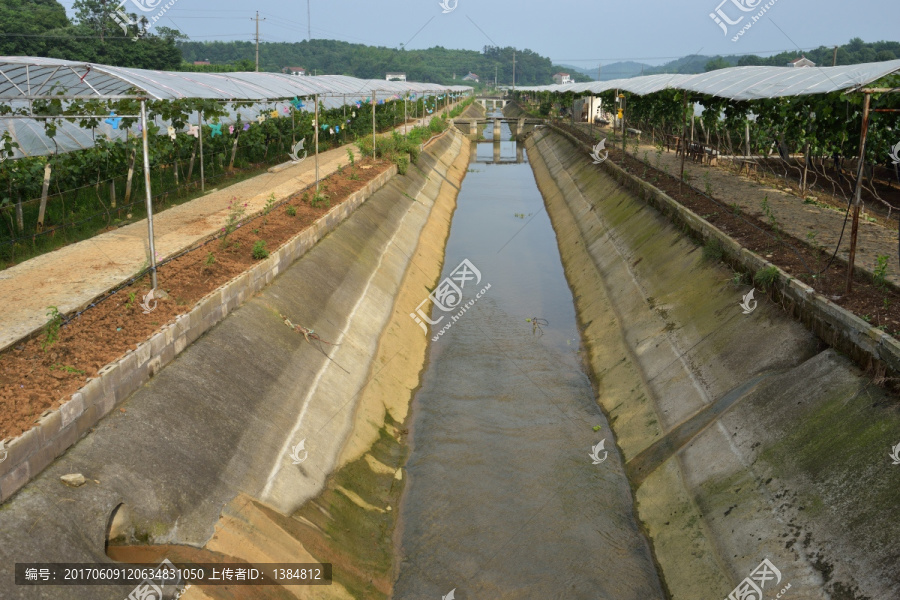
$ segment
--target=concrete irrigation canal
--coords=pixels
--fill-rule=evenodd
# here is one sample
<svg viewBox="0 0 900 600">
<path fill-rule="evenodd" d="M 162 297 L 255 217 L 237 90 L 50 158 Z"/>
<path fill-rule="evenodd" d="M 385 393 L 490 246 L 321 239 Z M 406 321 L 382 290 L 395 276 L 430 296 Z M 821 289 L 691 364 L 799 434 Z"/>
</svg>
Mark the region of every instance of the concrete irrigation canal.
<svg viewBox="0 0 900 600">
<path fill-rule="evenodd" d="M 433 138 L 404 175 L 392 171 L 321 219 L 292 256 L 276 254 L 263 272 L 241 276 L 171 331 L 172 361 L 131 394 L 117 394 L 116 381 L 102 380 L 113 410 L 43 471 L 12 471 L 26 483 L 0 504 L 0 562 L 210 565 L 330 565 L 330 585 L 297 585 L 275 574 L 277 586 L 150 581 L 166 599 L 586 599 L 633 600 L 781 599 L 884 600 L 899 598 L 900 470 L 887 456 L 900 430 L 897 402 L 850 358 L 825 343 L 762 292 L 749 315 L 739 306 L 749 287 L 732 284 L 732 268 L 705 256 L 700 246 L 628 185 L 617 165 L 594 163 L 585 148 L 552 127 L 523 128 L 512 104 L 496 138 L 482 107 L 468 108 L 467 125 Z M 7 567 L 0 572 L 0 599 L 138 598 L 135 585 L 34 586 Z M 60 483 L 68 474 L 83 474 L 86 483 L 75 487 Z M 35 437 L 33 452 L 56 452 Z M 153 364 L 154 346 L 134 363 Z M 140 376 L 120 368 L 117 382 Z"/>
</svg>

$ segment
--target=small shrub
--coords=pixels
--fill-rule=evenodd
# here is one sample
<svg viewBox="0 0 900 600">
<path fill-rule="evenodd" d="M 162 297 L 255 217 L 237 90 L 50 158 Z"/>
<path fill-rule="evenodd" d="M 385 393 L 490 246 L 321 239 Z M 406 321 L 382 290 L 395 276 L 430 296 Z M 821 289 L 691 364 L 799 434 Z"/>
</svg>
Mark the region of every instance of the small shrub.
<svg viewBox="0 0 900 600">
<path fill-rule="evenodd" d="M 223 245 L 227 245 L 228 236 L 235 231 L 246 212 L 247 204 L 240 204 L 235 197 L 229 204 L 228 208 L 229 212 L 228 216 L 226 220 L 225 227 L 221 230 L 224 234 L 222 241 Z"/>
<path fill-rule="evenodd" d="M 704 186 L 705 192 L 707 196 L 712 197 L 713 195 L 713 190 L 709 171 L 706 171 L 703 176 Z"/>
<path fill-rule="evenodd" d="M 348 177 L 349 180 L 356 181 L 360 179 L 360 178 L 357 172 L 353 171 Z"/>
<path fill-rule="evenodd" d="M 772 266 L 758 270 L 754 276 L 754 281 L 766 290 L 770 289 L 778 280 L 778 272 L 777 267 Z"/>
<path fill-rule="evenodd" d="M 715 238 L 711 238 L 704 243 L 703 254 L 704 259 L 714 262 L 720 261 L 724 255 L 724 249 L 720 241 Z"/>
<path fill-rule="evenodd" d="M 355 165 L 355 155 L 350 147 L 349 149 L 348 147 L 347 151 L 349 163 L 351 167 Z"/>
<path fill-rule="evenodd" d="M 289 216 L 293 217 L 297 215 L 297 211 L 295 207 L 293 206 L 288 206 L 286 209 L 286 214 Z"/>
<path fill-rule="evenodd" d="M 398 174 L 405 175 L 407 172 L 410 164 L 410 160 L 408 156 L 402 154 L 398 155 L 395 161 L 398 170 Z"/>
<path fill-rule="evenodd" d="M 263 213 L 267 215 L 270 213 L 276 201 L 275 193 L 271 193 L 269 197 L 267 198 Z"/>
<path fill-rule="evenodd" d="M 780 241 L 781 230 L 776 217 L 768 202 L 768 196 L 766 195 L 761 203 L 761 208 L 763 213 L 767 218 L 771 227 L 776 234 L 776 238 Z"/>
<path fill-rule="evenodd" d="M 131 292 L 128 296 L 128 300 L 126 301 L 125 306 L 126 309 L 130 309 L 133 305 L 136 299 L 136 294 L 135 292 Z"/>
<path fill-rule="evenodd" d="M 269 252 L 265 249 L 266 243 L 264 240 L 259 240 L 254 243 L 252 250 L 252 257 L 256 260 L 262 260 L 269 257 Z"/>
<path fill-rule="evenodd" d="M 317 193 L 310 202 L 310 204 L 313 208 L 317 208 L 321 206 L 328 207 L 330 206 L 330 201 L 327 195 L 323 193 Z"/>
<path fill-rule="evenodd" d="M 216 261 L 214 254 L 212 252 L 208 252 L 205 262 L 206 265 L 209 266 L 213 265 Z"/>
<path fill-rule="evenodd" d="M 886 278 L 889 259 L 889 256 L 885 255 L 878 255 L 876 259 L 876 265 L 873 272 L 873 279 L 874 283 L 879 289 L 884 290 L 887 286 L 887 282 Z"/>
<path fill-rule="evenodd" d="M 46 352 L 47 348 L 48 348 L 58 341 L 60 328 L 63 322 L 62 316 L 59 312 L 57 307 L 51 305 L 47 310 L 46 316 L 48 317 L 49 321 L 45 329 L 45 337 L 41 344 L 42 350 Z"/>
</svg>

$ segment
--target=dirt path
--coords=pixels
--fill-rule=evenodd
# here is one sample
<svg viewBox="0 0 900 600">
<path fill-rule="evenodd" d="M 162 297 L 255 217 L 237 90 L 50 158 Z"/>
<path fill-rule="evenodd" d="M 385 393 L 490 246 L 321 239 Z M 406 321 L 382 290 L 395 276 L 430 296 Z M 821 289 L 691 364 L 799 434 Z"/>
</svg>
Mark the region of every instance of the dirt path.
<svg viewBox="0 0 900 600">
<path fill-rule="evenodd" d="M 147 223 L 144 219 L 118 229 L 34 258 L 0 272 L 0 304 L 4 309 L 0 314 L 0 351 L 4 349 L 46 324 L 48 307 L 55 306 L 63 315 L 82 309 L 94 299 L 131 277 L 150 263 L 147 236 Z M 247 216 L 261 211 L 270 195 L 274 193 L 276 200 L 285 199 L 315 181 L 315 159 L 311 156 L 301 163 L 275 173 L 266 173 L 221 189 L 214 190 L 202 197 L 154 215 L 155 250 L 159 261 L 178 253 L 221 229 L 228 214 L 228 204 L 235 198 L 240 204 L 247 203 Z M 346 150 L 351 149 L 358 158 L 360 153 L 353 143 L 319 154 L 320 178 L 324 178 L 349 162 Z M 407 125 L 426 124 L 433 117 L 429 117 Z M 397 130 L 403 132 L 404 125 L 400 125 Z"/>
<path fill-rule="evenodd" d="M 694 187 L 705 191 L 707 179 L 714 198 L 728 205 L 737 204 L 743 212 L 768 222 L 769 218 L 763 214 L 762 201 L 767 197 L 771 212 L 782 230 L 800 240 L 809 240 L 808 233 L 815 233 L 815 244 L 826 248 L 829 256 L 833 253 L 839 239 L 845 215 L 844 211 L 823 206 L 825 194 L 819 191 L 812 192 L 821 203 L 807 204 L 800 198 L 781 189 L 762 184 L 744 175 L 738 175 L 720 168 L 703 165 L 688 159 L 685 163 L 685 172 Z M 859 227 L 856 268 L 872 273 L 879 255 L 889 255 L 887 279 L 900 285 L 900 269 L 897 265 L 898 231 L 861 218 Z M 628 143 L 629 153 L 642 160 L 647 156 L 647 162 L 655 167 L 657 159 L 657 148 L 644 139 L 635 152 L 633 137 L 629 136 Z M 677 177 L 680 168 L 681 157 L 672 152 L 663 152 L 660 158 L 660 168 Z M 849 218 L 837 256 L 847 261 L 849 255 L 851 222 Z M 594 136 L 599 139 L 608 135 L 608 130 L 594 126 Z M 828 202 L 846 206 L 846 200 L 835 198 Z M 648 172 L 644 179 L 652 182 L 653 175 Z M 588 132 L 589 124 L 579 126 Z M 621 150 L 621 137 L 615 145 Z M 606 146 L 613 146 L 611 139 Z"/>
</svg>

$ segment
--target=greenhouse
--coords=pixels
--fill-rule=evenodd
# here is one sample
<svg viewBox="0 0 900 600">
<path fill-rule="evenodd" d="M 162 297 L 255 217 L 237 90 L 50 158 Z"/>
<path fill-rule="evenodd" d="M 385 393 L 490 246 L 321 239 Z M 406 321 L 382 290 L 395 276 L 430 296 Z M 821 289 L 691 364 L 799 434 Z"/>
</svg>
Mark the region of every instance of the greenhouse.
<svg viewBox="0 0 900 600">
<path fill-rule="evenodd" d="M 680 180 L 685 181 L 685 156 L 713 164 L 723 157 L 742 167 L 767 169 L 787 180 L 796 177 L 803 195 L 820 179 L 846 198 L 848 218 L 852 210 L 849 265 L 846 287 L 850 291 L 855 259 L 859 218 L 863 193 L 886 207 L 888 219 L 896 207 L 880 196 L 875 179 L 900 181 L 898 161 L 889 162 L 900 147 L 894 114 L 899 112 L 896 75 L 900 68 L 900 59 L 881 62 L 844 66 L 808 68 L 748 66 L 719 69 L 696 75 L 655 75 L 590 83 L 577 83 L 519 88 L 522 93 L 563 95 L 572 108 L 574 126 L 575 96 L 598 95 L 616 111 L 607 113 L 614 123 L 613 132 L 621 132 L 624 147 L 630 134 L 638 139 L 645 131 L 660 148 L 674 146 L 681 155 Z M 549 114 L 550 104 L 544 101 L 542 112 Z M 702 136 L 695 134 L 695 123 L 699 123 Z M 879 81 L 883 87 L 866 88 Z M 887 116 L 874 119 L 878 112 Z"/>
<path fill-rule="evenodd" d="M 24 244 L 30 245 L 62 228 L 64 233 L 98 218 L 110 225 L 112 208 L 120 220 L 142 211 L 134 199 L 144 195 L 152 251 L 152 216 L 154 199 L 183 194 L 194 179 L 204 192 L 208 183 L 243 168 L 288 161 L 302 149 L 316 160 L 317 183 L 319 149 L 336 147 L 444 109 L 454 100 L 472 92 L 469 86 L 442 86 L 438 84 L 360 79 L 338 75 L 306 76 L 253 72 L 205 73 L 156 71 L 33 57 L 2 57 L 0 61 L 0 162 L 14 158 L 0 172 L 0 215 L 6 226 L 0 236 L 0 255 L 13 261 Z"/>
</svg>

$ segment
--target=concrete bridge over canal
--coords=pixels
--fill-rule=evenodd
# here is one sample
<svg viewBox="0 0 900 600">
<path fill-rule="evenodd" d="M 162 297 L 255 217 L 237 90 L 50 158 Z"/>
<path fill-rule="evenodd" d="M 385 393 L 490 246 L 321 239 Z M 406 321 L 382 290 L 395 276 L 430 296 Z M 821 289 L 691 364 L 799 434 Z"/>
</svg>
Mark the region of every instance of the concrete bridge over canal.
<svg viewBox="0 0 900 600">
<path fill-rule="evenodd" d="M 508 103 L 512 101 L 512 100 L 502 96 L 479 96 L 474 100 L 486 109 L 500 109 L 505 108 Z"/>
<path fill-rule="evenodd" d="M 470 136 L 482 137 L 490 125 L 494 139 L 499 139 L 502 131 L 502 124 L 506 123 L 509 126 L 512 138 L 515 139 L 525 135 L 533 131 L 537 125 L 543 124 L 543 120 L 536 118 L 526 118 L 484 117 L 480 118 L 458 118 L 452 119 L 452 124 L 462 131 Z"/>
</svg>

